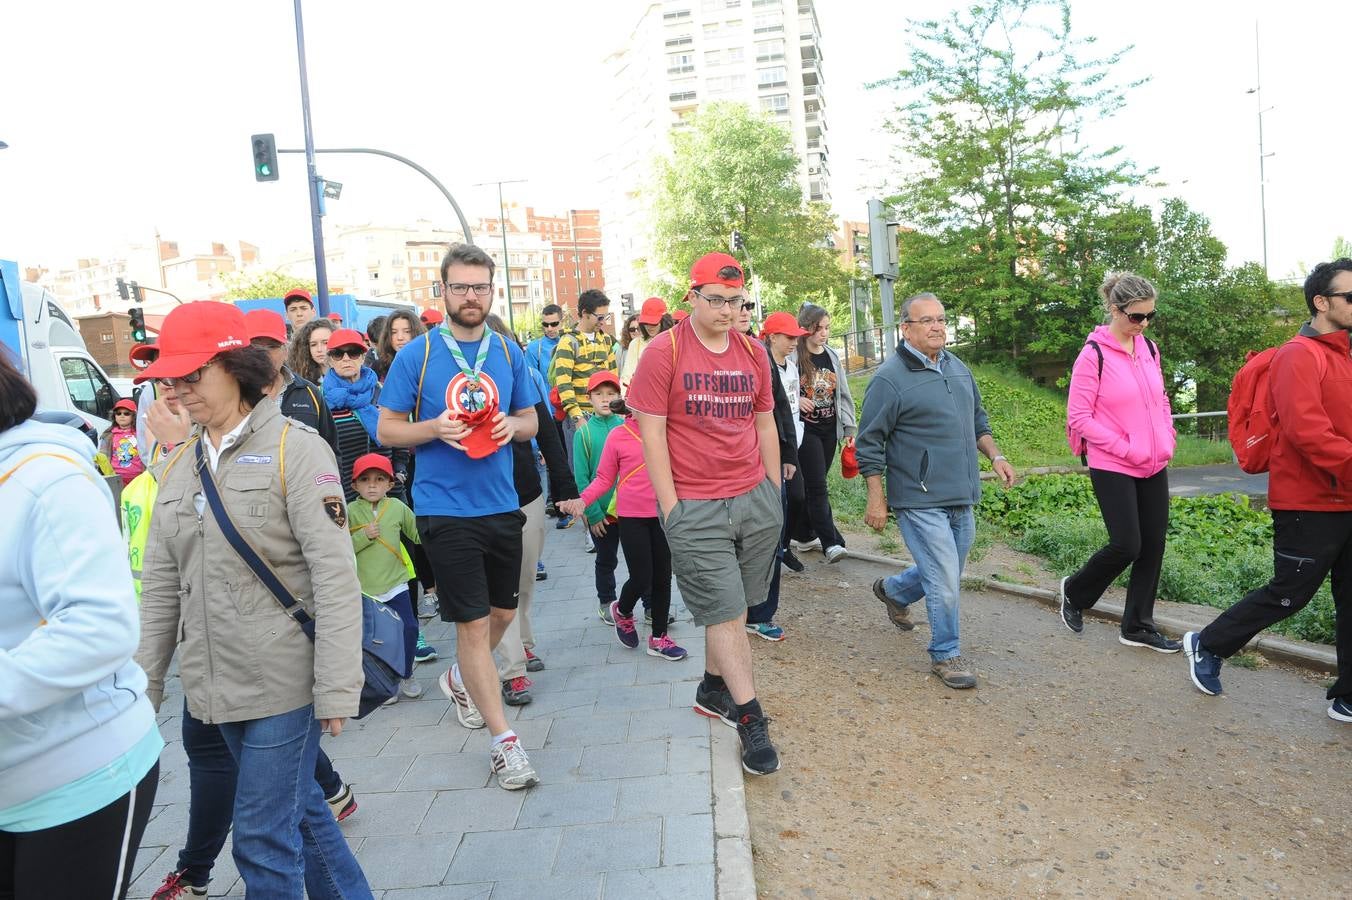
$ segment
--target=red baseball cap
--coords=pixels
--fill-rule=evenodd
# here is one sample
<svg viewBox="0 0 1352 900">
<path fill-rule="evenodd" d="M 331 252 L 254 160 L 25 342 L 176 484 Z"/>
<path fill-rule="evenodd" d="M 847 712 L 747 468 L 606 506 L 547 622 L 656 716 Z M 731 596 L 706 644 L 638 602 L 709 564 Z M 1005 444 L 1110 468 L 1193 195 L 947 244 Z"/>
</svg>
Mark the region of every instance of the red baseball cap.
<svg viewBox="0 0 1352 900">
<path fill-rule="evenodd" d="M 604 384 L 610 384 L 614 386 L 618 392 L 620 389 L 620 383 L 618 375 L 614 372 L 610 371 L 598 371 L 589 378 L 587 385 L 587 392 L 589 393 L 595 390 L 600 386 Z"/>
<path fill-rule="evenodd" d="M 250 340 L 265 338 L 275 340 L 283 344 L 287 344 L 286 326 L 285 321 L 281 315 L 273 311 L 264 309 L 255 309 L 244 314 Z"/>
<path fill-rule="evenodd" d="M 329 320 L 338 323 L 342 324 L 343 318 L 340 313 L 332 312 L 325 317 Z"/>
<path fill-rule="evenodd" d="M 158 355 L 159 347 L 155 344 L 138 344 L 129 350 L 129 360 L 132 366 L 139 369 L 143 369 L 150 365 Z"/>
<path fill-rule="evenodd" d="M 368 453 L 359 457 L 354 461 L 352 475 L 353 482 L 365 472 L 372 469 L 380 470 L 393 480 L 394 476 L 392 465 L 389 459 L 380 453 Z"/>
<path fill-rule="evenodd" d="M 328 341 L 327 346 L 330 350 L 342 347 L 355 345 L 368 350 L 368 344 L 364 336 L 356 330 L 344 327 L 333 332 Z"/>
<path fill-rule="evenodd" d="M 643 302 L 637 322 L 641 324 L 652 325 L 660 324 L 662 317 L 668 313 L 667 303 L 660 297 L 651 297 Z"/>
<path fill-rule="evenodd" d="M 434 309 L 428 309 L 421 312 L 420 319 L 428 328 L 441 324 L 444 320 L 444 315 L 440 310 Z"/>
<path fill-rule="evenodd" d="M 690 273 L 692 288 L 698 288 L 704 285 L 717 284 L 737 288 L 742 287 L 744 283 L 743 271 L 739 262 L 733 257 L 725 253 L 717 252 L 703 255 L 692 265 Z M 723 277 L 718 273 L 727 268 L 736 269 L 736 275 L 732 277 Z"/>
<path fill-rule="evenodd" d="M 806 335 L 808 331 L 798 326 L 796 319 L 790 313 L 781 311 L 772 313 L 765 319 L 761 331 L 762 335 L 779 334 L 796 337 Z"/>
<path fill-rule="evenodd" d="M 284 295 L 284 306 L 290 306 L 293 302 L 302 301 L 314 306 L 312 296 L 308 290 L 297 288 L 289 291 Z"/>
<path fill-rule="evenodd" d="M 121 409 L 130 411 L 134 414 L 138 411 L 136 402 L 130 399 L 123 398 L 118 400 L 114 405 L 112 409 L 116 410 Z"/>
<path fill-rule="evenodd" d="M 674 321 L 679 322 L 688 318 L 689 312 L 683 309 L 677 309 L 672 313 Z"/>
<path fill-rule="evenodd" d="M 234 305 L 212 301 L 195 301 L 174 307 L 165 318 L 159 334 L 156 359 L 133 379 L 137 384 L 156 378 L 180 378 L 199 369 L 221 352 L 248 346 L 248 328 L 243 312 Z"/>
</svg>

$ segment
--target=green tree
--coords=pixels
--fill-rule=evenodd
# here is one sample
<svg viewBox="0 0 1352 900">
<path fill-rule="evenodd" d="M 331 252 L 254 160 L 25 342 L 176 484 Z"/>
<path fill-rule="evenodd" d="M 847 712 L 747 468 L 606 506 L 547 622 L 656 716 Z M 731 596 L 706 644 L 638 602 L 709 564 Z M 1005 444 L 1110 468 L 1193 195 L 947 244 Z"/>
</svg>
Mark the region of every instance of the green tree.
<svg viewBox="0 0 1352 900">
<path fill-rule="evenodd" d="M 680 293 L 691 262 L 707 252 L 726 249 L 732 230 L 741 232 L 752 259 L 752 272 L 766 284 L 781 286 L 795 311 L 803 300 L 824 300 L 833 288 L 840 292 L 846 279 L 827 240 L 835 227 L 824 204 L 805 204 L 797 177 L 801 163 L 788 132 L 764 116 L 754 115 L 743 104 L 715 103 L 705 107 L 685 127 L 672 133 L 672 155 L 658 159 L 652 193 L 654 261 L 667 278 L 647 287 L 675 301 L 668 291 Z"/>
<path fill-rule="evenodd" d="M 259 299 L 283 297 L 288 291 L 299 288 L 310 291 L 313 297 L 317 292 L 316 281 L 303 279 L 275 270 L 249 274 L 239 272 L 226 273 L 222 275 L 222 282 L 230 299 Z"/>
<path fill-rule="evenodd" d="M 1144 236 L 1139 209 L 1124 215 L 1116 192 L 1143 179 L 1115 146 L 1095 151 L 1079 141 L 1084 123 L 1109 115 L 1123 104 L 1125 87 L 1111 85 L 1107 76 L 1126 50 L 1099 56 L 1086 55 L 1094 40 L 1072 35 L 1069 0 L 989 0 L 962 8 L 943 19 L 911 22 L 909 64 L 894 77 L 878 84 L 900 90 L 901 102 L 889 127 L 899 140 L 904 169 L 892 205 L 915 231 L 903 235 L 900 285 L 906 293 L 931 289 L 972 326 L 966 338 L 980 354 L 1009 355 L 1022 361 L 1028 354 L 1069 356 L 1084 337 L 1078 323 L 1090 312 L 1094 298 L 1089 288 L 1104 241 L 1114 245 L 1113 254 L 1129 258 Z"/>
</svg>

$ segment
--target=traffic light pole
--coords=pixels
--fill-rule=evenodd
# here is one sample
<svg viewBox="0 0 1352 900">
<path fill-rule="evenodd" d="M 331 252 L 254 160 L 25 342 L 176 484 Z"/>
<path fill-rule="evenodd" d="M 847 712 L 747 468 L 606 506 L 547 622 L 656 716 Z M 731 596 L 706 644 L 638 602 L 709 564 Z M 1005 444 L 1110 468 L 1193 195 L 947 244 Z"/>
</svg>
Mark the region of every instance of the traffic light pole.
<svg viewBox="0 0 1352 900">
<path fill-rule="evenodd" d="M 314 248 L 318 311 L 319 316 L 326 317 L 330 312 L 325 256 L 323 242 L 322 217 L 319 177 L 317 173 L 311 120 L 303 29 L 302 0 L 294 0 L 294 8 L 305 144 Z"/>
</svg>

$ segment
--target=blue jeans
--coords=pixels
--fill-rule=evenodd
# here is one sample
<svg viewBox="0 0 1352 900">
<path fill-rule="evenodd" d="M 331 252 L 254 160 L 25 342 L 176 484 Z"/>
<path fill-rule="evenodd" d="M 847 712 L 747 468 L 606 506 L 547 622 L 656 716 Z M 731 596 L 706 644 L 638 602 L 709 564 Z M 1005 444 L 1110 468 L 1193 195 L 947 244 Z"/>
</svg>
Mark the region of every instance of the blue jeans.
<svg viewBox="0 0 1352 900">
<path fill-rule="evenodd" d="M 915 560 L 915 565 L 883 581 L 884 591 L 890 599 L 905 606 L 925 598 L 931 633 L 931 640 L 928 649 L 933 661 L 939 662 L 959 656 L 959 615 L 960 581 L 975 530 L 973 506 L 897 510 L 899 529 L 908 549 Z"/>
<path fill-rule="evenodd" d="M 788 485 L 781 482 L 781 505 L 785 520 L 781 532 L 779 545 L 776 549 L 776 559 L 766 599 L 750 607 L 747 613 L 747 624 L 767 624 L 772 622 L 777 611 L 780 597 L 781 567 L 780 561 L 787 543 L 788 527 Z"/>
<path fill-rule="evenodd" d="M 255 720 L 220 724 L 219 729 L 239 769 L 234 808 L 234 858 L 250 896 L 300 898 L 307 891 L 310 898 L 372 898 L 371 890 L 331 812 L 314 774 L 321 728 L 311 704 L 289 712 Z"/>
</svg>

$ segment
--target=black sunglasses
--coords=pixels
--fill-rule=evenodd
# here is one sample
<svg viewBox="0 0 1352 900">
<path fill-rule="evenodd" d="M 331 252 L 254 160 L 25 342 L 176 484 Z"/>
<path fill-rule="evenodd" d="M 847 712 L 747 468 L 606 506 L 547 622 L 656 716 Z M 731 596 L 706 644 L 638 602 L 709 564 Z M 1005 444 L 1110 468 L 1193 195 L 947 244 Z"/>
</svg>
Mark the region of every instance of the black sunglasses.
<svg viewBox="0 0 1352 900">
<path fill-rule="evenodd" d="M 1352 291 L 1341 291 L 1339 292 L 1329 292 L 1323 295 L 1330 298 L 1337 297 L 1341 297 L 1346 303 L 1352 304 Z"/>
<path fill-rule="evenodd" d="M 355 358 L 360 358 L 364 357 L 367 351 L 356 346 L 350 346 L 334 349 L 330 349 L 326 352 L 329 357 L 334 359 Z"/>
<path fill-rule="evenodd" d="M 1147 313 L 1129 313 L 1123 312 L 1123 314 L 1132 324 L 1139 324 L 1152 322 L 1158 313 L 1158 310 Z"/>
</svg>

